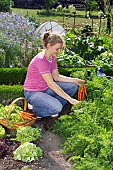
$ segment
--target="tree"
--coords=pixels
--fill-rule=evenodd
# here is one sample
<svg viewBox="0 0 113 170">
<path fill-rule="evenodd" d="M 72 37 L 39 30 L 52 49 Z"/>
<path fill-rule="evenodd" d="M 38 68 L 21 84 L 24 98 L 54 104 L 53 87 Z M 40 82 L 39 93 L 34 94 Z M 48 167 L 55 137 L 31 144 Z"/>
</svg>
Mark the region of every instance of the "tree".
<svg viewBox="0 0 113 170">
<path fill-rule="evenodd" d="M 96 2 L 97 2 L 99 6 L 101 11 L 106 15 L 107 19 L 107 27 L 106 32 L 110 34 L 111 32 L 111 19 L 112 17 L 111 12 L 112 0 L 96 0 Z"/>
<path fill-rule="evenodd" d="M 47 11 L 49 11 L 52 5 L 53 5 L 58 2 L 56 1 L 58 0 L 44 0 L 45 7 Z"/>
<path fill-rule="evenodd" d="M 104 0 L 96 0 L 97 3 L 100 9 L 103 13 L 105 13 L 105 9 Z"/>
<path fill-rule="evenodd" d="M 89 16 L 90 14 L 90 13 L 98 8 L 98 5 L 96 1 L 94 0 L 90 1 L 92 0 L 87 0 L 85 1 L 86 5 L 86 12 L 89 12 Z"/>
<path fill-rule="evenodd" d="M 8 11 L 8 1 L 6 0 L 0 0 L 0 12 Z"/>
</svg>

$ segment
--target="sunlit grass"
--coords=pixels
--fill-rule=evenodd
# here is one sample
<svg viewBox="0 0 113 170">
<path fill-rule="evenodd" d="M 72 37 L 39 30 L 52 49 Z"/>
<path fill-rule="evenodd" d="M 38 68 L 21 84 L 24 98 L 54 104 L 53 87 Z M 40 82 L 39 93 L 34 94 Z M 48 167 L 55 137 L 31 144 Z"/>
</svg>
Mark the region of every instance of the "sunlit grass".
<svg viewBox="0 0 113 170">
<path fill-rule="evenodd" d="M 28 9 L 16 8 L 12 8 L 12 11 L 20 15 L 20 14 L 24 16 L 35 17 L 35 18 L 38 22 L 40 24 L 44 22 L 49 21 L 55 20 L 57 22 L 65 28 L 70 28 L 74 27 L 78 29 L 80 29 L 80 27 L 86 24 L 88 24 L 92 26 L 93 30 L 93 31 L 98 32 L 99 32 L 100 23 L 100 19 L 96 19 L 88 18 L 85 17 L 86 13 L 86 11 L 84 10 L 77 10 L 76 13 L 77 16 L 79 15 L 83 17 L 77 17 L 76 16 L 74 21 L 74 17 L 64 16 L 63 18 L 63 15 L 61 16 L 54 15 L 56 16 L 50 15 L 42 15 L 40 12 L 40 10 L 34 9 Z M 101 31 L 105 33 L 106 31 L 106 19 L 102 19 L 104 20 L 101 20 Z M 98 16 L 99 11 L 93 11 L 91 14 L 95 16 Z M 112 28 L 113 30 L 113 27 Z M 112 36 L 112 33 L 111 34 Z"/>
<path fill-rule="evenodd" d="M 74 21 L 74 17 L 69 17 L 57 16 L 43 15 L 42 15 L 38 12 L 37 14 L 37 10 L 31 9 L 27 9 L 13 8 L 12 11 L 18 14 L 20 14 L 24 16 L 28 16 L 33 17 L 31 16 L 35 17 L 38 22 L 41 23 L 48 21 L 55 20 L 59 23 L 63 25 L 65 27 L 73 27 L 74 25 L 74 23 L 76 27 L 80 27 L 84 22 L 84 24 L 89 23 L 91 25 L 93 24 L 91 23 L 95 24 L 99 22 L 99 19 L 93 19 L 93 22 L 92 20 L 92 19 L 87 18 L 83 17 L 85 18 L 79 17 L 81 18 L 76 17 L 75 20 L 75 22 Z M 86 12 L 84 11 L 76 11 L 76 14 L 79 15 L 85 16 Z M 96 10 L 95 15 L 97 15 L 98 14 Z"/>
</svg>

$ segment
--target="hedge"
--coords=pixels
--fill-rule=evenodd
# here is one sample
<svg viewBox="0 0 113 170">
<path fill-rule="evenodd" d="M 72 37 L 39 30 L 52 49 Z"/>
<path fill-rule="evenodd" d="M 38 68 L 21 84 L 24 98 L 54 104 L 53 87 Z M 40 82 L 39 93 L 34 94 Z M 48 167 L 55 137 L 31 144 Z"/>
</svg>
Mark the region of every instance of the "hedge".
<svg viewBox="0 0 113 170">
<path fill-rule="evenodd" d="M 18 84 L 23 85 L 24 83 L 25 77 L 27 72 L 27 68 L 0 68 L 0 85 L 4 84 L 7 85 L 15 85 L 17 84 L 20 85 Z M 59 70 L 60 74 L 68 76 L 70 76 L 70 74 L 76 71 L 82 70 L 86 70 L 87 69 L 86 68 L 59 68 Z M 92 69 L 91 70 L 95 68 L 87 68 L 88 69 Z"/>
<path fill-rule="evenodd" d="M 14 86 L 8 85 L 0 85 L 0 103 L 3 104 L 5 103 L 6 104 L 10 103 L 12 101 L 16 98 L 20 97 L 24 97 L 24 90 L 22 85 L 12 85 Z"/>
<path fill-rule="evenodd" d="M 4 84 L 7 85 L 22 84 L 24 83 L 25 77 L 27 72 L 27 68 L 0 68 L 0 85 Z"/>
<path fill-rule="evenodd" d="M 25 96 L 24 95 L 24 92 L 23 85 L 27 71 L 27 68 L 0 68 L 0 103 L 6 103 L 10 102 L 16 98 Z M 91 67 L 87 68 L 59 68 L 59 72 L 64 75 L 69 76 L 71 75 L 75 77 L 76 75 L 81 76 L 78 78 L 82 78 L 81 73 L 78 71 L 83 71 L 87 73 L 87 70 L 91 70 L 96 71 L 96 68 L 94 67 Z M 113 76 L 113 67 L 105 67 L 104 66 L 103 71 L 106 75 Z"/>
</svg>

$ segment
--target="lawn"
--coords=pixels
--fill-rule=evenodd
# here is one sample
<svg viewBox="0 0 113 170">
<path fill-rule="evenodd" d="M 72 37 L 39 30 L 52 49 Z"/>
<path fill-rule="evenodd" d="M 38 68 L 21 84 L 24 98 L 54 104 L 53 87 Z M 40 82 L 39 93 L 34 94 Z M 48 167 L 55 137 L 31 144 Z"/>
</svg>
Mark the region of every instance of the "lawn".
<svg viewBox="0 0 113 170">
<path fill-rule="evenodd" d="M 17 8 L 13 8 L 12 11 L 18 14 L 22 14 L 24 16 L 35 17 L 38 22 L 41 23 L 48 21 L 54 20 L 58 22 L 58 23 L 62 25 L 66 28 L 67 27 L 74 27 L 75 24 L 75 27 L 79 28 L 82 24 L 86 24 L 87 23 L 91 25 L 93 25 L 94 29 L 98 27 L 96 26 L 99 25 L 99 19 L 93 19 L 82 17 L 80 16 L 85 16 L 85 11 L 76 11 L 76 15 L 78 16 L 78 15 L 81 17 L 75 17 L 75 19 L 74 21 L 74 17 L 64 16 L 64 18 L 62 14 L 62 16 L 59 16 L 55 15 L 57 16 L 47 15 L 42 15 L 38 12 L 37 11 L 39 10 L 31 9 L 25 9 Z M 98 12 L 94 12 L 91 14 L 97 16 L 98 14 Z M 105 25 L 105 21 L 103 19 L 102 24 Z M 97 29 L 96 31 L 98 31 Z"/>
</svg>

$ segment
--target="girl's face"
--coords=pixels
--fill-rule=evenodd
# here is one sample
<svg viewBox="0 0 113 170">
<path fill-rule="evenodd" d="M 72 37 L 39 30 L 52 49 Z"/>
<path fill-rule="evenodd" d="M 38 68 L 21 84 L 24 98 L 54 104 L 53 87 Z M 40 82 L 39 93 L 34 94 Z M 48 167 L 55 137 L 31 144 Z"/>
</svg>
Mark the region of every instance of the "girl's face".
<svg viewBox="0 0 113 170">
<path fill-rule="evenodd" d="M 57 56 L 57 55 L 60 51 L 62 48 L 62 43 L 57 43 L 57 44 L 50 46 L 52 45 L 48 44 L 48 50 L 51 56 Z"/>
</svg>

